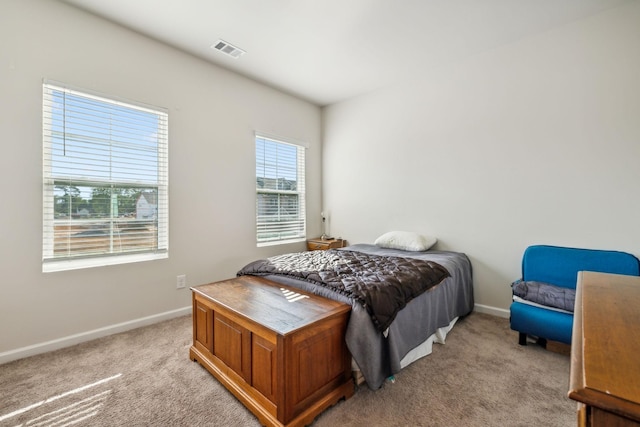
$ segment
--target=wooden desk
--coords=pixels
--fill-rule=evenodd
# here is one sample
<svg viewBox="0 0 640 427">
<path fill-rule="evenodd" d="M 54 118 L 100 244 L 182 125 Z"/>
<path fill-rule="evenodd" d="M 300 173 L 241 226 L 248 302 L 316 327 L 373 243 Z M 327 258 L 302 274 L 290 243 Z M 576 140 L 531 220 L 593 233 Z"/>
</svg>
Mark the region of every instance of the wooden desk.
<svg viewBox="0 0 640 427">
<path fill-rule="evenodd" d="M 309 425 L 318 414 L 341 399 L 351 397 L 355 391 L 351 374 L 351 357 L 345 343 L 346 326 L 351 306 L 280 285 L 260 277 L 242 276 L 230 280 L 193 287 L 193 344 L 190 350 L 190 358 L 199 362 L 267 426 L 289 427 Z M 206 424 L 212 420 L 201 420 Z"/>
<path fill-rule="evenodd" d="M 572 337 L 572 348 L 569 398 L 578 401 L 578 426 L 640 426 L 640 277 L 590 272 L 579 272 L 578 280 Z"/>
</svg>

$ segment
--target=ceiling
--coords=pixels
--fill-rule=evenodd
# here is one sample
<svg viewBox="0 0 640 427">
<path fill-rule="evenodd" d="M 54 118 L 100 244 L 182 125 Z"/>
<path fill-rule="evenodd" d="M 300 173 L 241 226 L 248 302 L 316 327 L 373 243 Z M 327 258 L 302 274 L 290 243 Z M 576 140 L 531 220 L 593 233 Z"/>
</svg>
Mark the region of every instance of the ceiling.
<svg viewBox="0 0 640 427">
<path fill-rule="evenodd" d="M 66 3 L 76 6 L 223 67 L 323 106 L 354 97 L 479 53 L 560 26 L 632 0 L 160 0 L 61 0 Z M 235 59 L 210 48 L 219 38 L 246 51 L 245 55 Z"/>
</svg>

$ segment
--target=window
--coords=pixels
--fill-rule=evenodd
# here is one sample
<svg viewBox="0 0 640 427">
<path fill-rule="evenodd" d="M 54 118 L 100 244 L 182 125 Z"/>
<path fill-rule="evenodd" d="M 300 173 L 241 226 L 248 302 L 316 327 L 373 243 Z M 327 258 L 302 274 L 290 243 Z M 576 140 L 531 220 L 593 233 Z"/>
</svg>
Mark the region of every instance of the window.
<svg viewBox="0 0 640 427">
<path fill-rule="evenodd" d="M 168 257 L 168 117 L 166 112 L 157 109 L 114 100 L 74 90 L 46 82 L 43 86 L 43 271 L 47 272 L 139 261 Z"/>
<path fill-rule="evenodd" d="M 304 147 L 258 135 L 256 135 L 256 207 L 257 241 L 258 246 L 287 242 L 304 240 L 306 232 L 305 197 L 305 151 Z"/>
</svg>

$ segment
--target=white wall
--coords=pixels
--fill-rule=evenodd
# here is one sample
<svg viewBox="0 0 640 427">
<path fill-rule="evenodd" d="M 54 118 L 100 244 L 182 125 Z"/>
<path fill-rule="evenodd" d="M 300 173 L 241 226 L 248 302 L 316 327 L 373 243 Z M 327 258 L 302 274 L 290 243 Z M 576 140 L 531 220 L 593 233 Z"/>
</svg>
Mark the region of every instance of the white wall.
<svg viewBox="0 0 640 427">
<path fill-rule="evenodd" d="M 256 249 L 255 243 L 255 172 L 253 131 L 257 130 L 307 143 L 307 170 L 308 212 L 320 212 L 321 113 L 318 107 L 239 76 L 59 2 L 47 0 L 2 0 L 0 19 L 0 180 L 3 184 L 0 217 L 0 362 L 61 344 L 114 330 L 113 324 L 122 327 L 183 312 L 190 306 L 190 290 L 176 290 L 176 275 L 186 274 L 189 286 L 232 277 L 238 269 L 251 260 L 286 251 L 303 250 L 305 243 Z M 41 273 L 42 239 L 42 79 L 51 79 L 106 94 L 167 108 L 169 112 L 170 224 L 170 255 L 168 260 L 46 274 Z M 314 216 L 309 220 L 309 234 L 320 235 L 320 220 Z"/>
<path fill-rule="evenodd" d="M 510 302 L 510 282 L 519 277 L 522 251 L 531 243 L 620 250 L 640 254 L 640 2 L 634 2 L 564 27 L 496 49 L 383 90 L 325 108 L 323 131 L 323 206 L 331 215 L 331 233 L 355 242 L 373 242 L 378 235 L 390 230 L 412 230 L 439 237 L 438 248 L 468 253 L 473 265 L 476 303 L 489 311 L 505 314 Z"/>
</svg>

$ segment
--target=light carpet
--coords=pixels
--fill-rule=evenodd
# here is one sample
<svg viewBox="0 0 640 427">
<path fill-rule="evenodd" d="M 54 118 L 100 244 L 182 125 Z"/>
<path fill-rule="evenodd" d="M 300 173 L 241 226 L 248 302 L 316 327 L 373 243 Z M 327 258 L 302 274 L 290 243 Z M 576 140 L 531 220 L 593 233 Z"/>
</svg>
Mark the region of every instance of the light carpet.
<svg viewBox="0 0 640 427">
<path fill-rule="evenodd" d="M 192 341 L 191 316 L 186 316 L 55 351 L 0 365 L 0 426 L 60 427 L 73 425 L 78 426 L 259 426 L 257 419 L 201 366 L 189 360 L 188 351 Z M 361 385 L 352 398 L 340 402 L 317 417 L 313 424 L 318 427 L 341 426 L 574 426 L 576 403 L 567 398 L 570 360 L 568 356 L 548 351 L 534 345 L 524 347 L 517 345 L 517 333 L 509 329 L 508 320 L 479 313 L 473 313 L 459 321 L 448 337 L 445 345 L 434 344 L 434 353 L 414 363 L 395 376 L 395 382 L 388 382 L 376 392 Z"/>
</svg>

